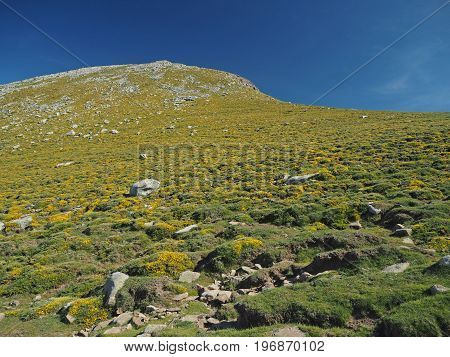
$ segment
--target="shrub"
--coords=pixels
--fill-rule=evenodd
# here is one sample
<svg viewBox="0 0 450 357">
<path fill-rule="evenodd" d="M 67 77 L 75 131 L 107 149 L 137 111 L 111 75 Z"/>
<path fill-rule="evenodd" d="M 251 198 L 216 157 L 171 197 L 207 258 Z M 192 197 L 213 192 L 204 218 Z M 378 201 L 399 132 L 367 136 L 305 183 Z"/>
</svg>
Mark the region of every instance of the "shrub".
<svg viewBox="0 0 450 357">
<path fill-rule="evenodd" d="M 183 271 L 193 268 L 193 264 L 190 258 L 184 253 L 178 252 L 164 251 L 159 253 L 155 261 L 150 262 L 145 265 L 146 269 L 149 274 L 158 275 L 158 276 L 167 275 L 175 277 Z"/>
<path fill-rule="evenodd" d="M 101 298 L 97 297 L 92 297 L 88 298 L 82 298 L 74 301 L 70 306 L 68 313 L 76 318 L 77 322 L 81 323 L 84 327 L 91 327 L 100 321 L 107 319 L 108 315 L 107 311 L 102 308 L 102 303 Z"/>
<path fill-rule="evenodd" d="M 158 241 L 160 240 L 167 239 L 171 238 L 176 229 L 171 225 L 164 222 L 160 222 L 153 226 L 148 227 L 145 231 L 147 235 Z"/>
</svg>

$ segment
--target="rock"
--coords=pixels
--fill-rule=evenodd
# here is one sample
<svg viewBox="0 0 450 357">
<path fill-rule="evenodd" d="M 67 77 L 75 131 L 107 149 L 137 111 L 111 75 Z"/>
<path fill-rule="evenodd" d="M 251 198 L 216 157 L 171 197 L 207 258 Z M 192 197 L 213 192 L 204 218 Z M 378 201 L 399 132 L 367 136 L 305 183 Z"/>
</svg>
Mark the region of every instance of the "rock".
<svg viewBox="0 0 450 357">
<path fill-rule="evenodd" d="M 404 238 L 403 237 L 402 243 L 407 244 L 409 244 L 414 245 L 414 241 L 410 238 L 408 237 Z"/>
<path fill-rule="evenodd" d="M 9 306 L 14 307 L 18 307 L 20 305 L 20 301 L 16 300 L 12 300 L 9 304 Z"/>
<path fill-rule="evenodd" d="M 369 117 L 366 115 L 362 115 L 361 114 L 360 118 L 364 119 Z"/>
<path fill-rule="evenodd" d="M 65 315 L 65 321 L 70 324 L 75 322 L 76 318 L 73 316 L 69 314 Z"/>
<path fill-rule="evenodd" d="M 37 302 L 41 300 L 42 298 L 42 296 L 38 294 L 39 295 L 36 295 L 33 299 L 34 302 Z"/>
<path fill-rule="evenodd" d="M 77 332 L 74 335 L 74 337 L 89 337 L 89 332 L 86 330 L 81 330 Z"/>
<path fill-rule="evenodd" d="M 32 222 L 33 220 L 31 216 L 29 215 L 25 215 L 18 219 L 11 221 L 10 224 L 12 224 L 16 229 L 16 231 L 23 231 L 31 228 Z"/>
<path fill-rule="evenodd" d="M 411 236 L 412 233 L 412 229 L 402 228 L 403 229 L 399 229 L 395 230 L 394 235 L 394 236 L 401 237 L 406 237 Z"/>
<path fill-rule="evenodd" d="M 113 319 L 112 323 L 117 325 L 119 326 L 123 326 L 127 324 L 132 320 L 133 316 L 133 312 L 125 312 L 121 314 Z"/>
<path fill-rule="evenodd" d="M 179 294 L 174 296 L 173 299 L 175 301 L 181 301 L 187 298 L 189 295 L 186 291 L 185 293 Z"/>
<path fill-rule="evenodd" d="M 400 273 L 405 271 L 410 265 L 410 263 L 409 262 L 406 262 L 402 263 L 398 263 L 387 267 L 382 270 L 385 273 Z"/>
<path fill-rule="evenodd" d="M 219 290 L 205 290 L 201 295 L 201 300 L 204 301 L 208 301 L 208 302 L 212 301 L 218 296 L 219 292 Z"/>
<path fill-rule="evenodd" d="M 246 224 L 242 222 L 234 221 L 229 221 L 228 224 L 232 226 L 246 226 Z"/>
<path fill-rule="evenodd" d="M 156 191 L 160 186 L 160 182 L 156 180 L 152 179 L 146 179 L 136 182 L 131 186 L 129 194 L 130 196 L 143 197 L 144 197 Z"/>
<path fill-rule="evenodd" d="M 368 212 L 373 215 L 377 215 L 381 213 L 381 210 L 376 208 L 370 203 L 369 203 L 367 207 L 368 207 Z"/>
<path fill-rule="evenodd" d="M 142 335 L 150 336 L 154 336 L 159 332 L 165 329 L 167 326 L 163 324 L 150 324 L 146 326 Z"/>
<path fill-rule="evenodd" d="M 198 228 L 198 226 L 197 224 L 193 224 L 191 225 L 190 225 L 186 227 L 175 232 L 175 235 L 178 235 L 190 232 L 190 231 Z"/>
<path fill-rule="evenodd" d="M 263 267 L 259 264 L 254 264 L 254 267 L 259 270 L 263 269 Z"/>
<path fill-rule="evenodd" d="M 439 294 L 440 293 L 444 293 L 450 290 L 450 289 L 438 284 L 434 284 L 430 289 L 430 293 L 433 295 Z"/>
<path fill-rule="evenodd" d="M 159 310 L 158 307 L 157 307 L 153 305 L 147 305 L 145 309 L 145 312 L 148 313 L 153 313 L 158 311 Z"/>
<path fill-rule="evenodd" d="M 237 271 L 238 272 L 236 273 L 253 274 L 256 270 L 250 268 L 246 266 L 244 266 L 240 267 Z"/>
<path fill-rule="evenodd" d="M 358 221 L 354 221 L 356 222 L 353 222 L 349 224 L 349 228 L 357 230 L 362 229 L 362 226 L 360 222 Z"/>
<path fill-rule="evenodd" d="M 155 222 L 153 221 L 149 222 L 144 223 L 144 228 L 148 228 L 154 226 L 155 224 Z"/>
<path fill-rule="evenodd" d="M 113 129 L 113 130 L 110 131 L 111 134 L 118 134 L 119 132 L 118 131 Z"/>
<path fill-rule="evenodd" d="M 295 327 L 285 327 L 274 331 L 272 336 L 277 337 L 304 337 L 306 336 L 304 332 Z"/>
<path fill-rule="evenodd" d="M 212 317 L 211 317 L 207 319 L 206 322 L 211 325 L 215 325 L 220 324 L 220 321 L 219 320 Z"/>
<path fill-rule="evenodd" d="M 76 134 L 74 130 L 73 129 L 69 131 L 64 135 L 69 136 L 75 136 L 75 134 Z"/>
<path fill-rule="evenodd" d="M 304 282 L 309 280 L 315 276 L 307 272 L 303 272 L 300 276 L 299 274 L 299 280 L 300 282 Z"/>
<path fill-rule="evenodd" d="M 106 305 L 111 306 L 115 306 L 115 300 L 117 292 L 121 289 L 125 282 L 129 277 L 128 275 L 120 272 L 114 272 L 108 278 L 104 286 L 104 301 Z"/>
<path fill-rule="evenodd" d="M 200 273 L 191 271 L 188 270 L 181 273 L 178 281 L 181 282 L 191 283 L 194 282 L 199 279 L 200 275 Z"/>
<path fill-rule="evenodd" d="M 298 184 L 306 182 L 306 181 L 319 175 L 319 173 L 313 173 L 315 174 L 310 174 L 299 176 L 292 176 L 286 175 L 284 178 L 285 184 L 290 185 L 294 184 Z"/>
<path fill-rule="evenodd" d="M 93 331 L 96 331 L 101 330 L 105 328 L 110 325 L 113 320 L 114 319 L 108 319 L 110 320 L 103 321 L 99 323 L 94 327 Z"/>
<path fill-rule="evenodd" d="M 132 319 L 132 323 L 138 328 L 144 326 L 146 322 L 147 323 L 149 319 L 146 315 L 139 312 L 134 312 L 133 315 Z"/>
<path fill-rule="evenodd" d="M 395 231 L 399 229 L 403 229 L 406 227 L 402 224 L 396 224 L 393 226 L 393 230 Z"/>
<path fill-rule="evenodd" d="M 139 156 L 139 159 L 143 160 L 147 159 L 147 154 L 143 153 L 142 152 Z"/>
<path fill-rule="evenodd" d="M 232 297 L 232 292 L 230 291 L 225 291 L 221 290 L 219 292 L 214 300 L 214 301 L 219 303 L 221 304 L 225 304 L 231 301 Z"/>
<path fill-rule="evenodd" d="M 5 314 L 4 313 L 0 313 L 0 321 L 1 321 L 5 318 Z"/>
<path fill-rule="evenodd" d="M 441 266 L 449 267 L 450 265 L 450 255 L 447 255 L 445 256 L 438 261 L 438 265 Z"/>
<path fill-rule="evenodd" d="M 0 222 L 0 233 L 1 233 L 5 232 L 6 228 L 6 225 L 2 222 Z"/>
<path fill-rule="evenodd" d="M 172 313 L 179 313 L 181 310 L 181 308 L 177 307 L 171 307 L 173 308 L 169 308 L 168 307 L 167 312 Z"/>
<path fill-rule="evenodd" d="M 131 329 L 131 325 L 126 325 L 128 326 L 118 326 L 110 328 L 104 331 L 103 334 L 106 335 L 118 334 L 123 332 L 129 329 Z"/>
<path fill-rule="evenodd" d="M 59 163 L 56 165 L 55 166 L 56 168 L 68 166 L 72 165 L 75 162 L 73 161 L 68 161 L 70 162 L 65 162 Z"/>
</svg>

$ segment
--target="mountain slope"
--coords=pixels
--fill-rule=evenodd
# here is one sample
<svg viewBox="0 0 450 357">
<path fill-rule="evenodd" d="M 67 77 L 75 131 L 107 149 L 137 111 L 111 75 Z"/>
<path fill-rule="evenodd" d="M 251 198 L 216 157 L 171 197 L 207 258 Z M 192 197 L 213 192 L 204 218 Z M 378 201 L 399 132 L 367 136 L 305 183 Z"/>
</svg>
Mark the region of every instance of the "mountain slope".
<svg viewBox="0 0 450 357">
<path fill-rule="evenodd" d="M 407 113 L 349 110 L 305 106 L 281 102 L 258 91 L 250 81 L 228 73 L 162 61 L 148 64 L 88 68 L 0 86 L 0 150 L 2 159 L 0 175 L 0 221 L 6 226 L 0 236 L 0 312 L 6 316 L 0 323 L 0 335 L 29 335 L 38 334 L 63 335 L 92 326 L 116 312 L 101 305 L 101 289 L 109 272 L 120 271 L 131 276 L 117 308 L 146 310 L 130 297 L 133 286 L 157 286 L 158 298 L 152 304 L 181 308 L 179 326 L 161 331 L 163 335 L 221 334 L 242 335 L 271 335 L 282 324 L 296 324 L 311 335 L 375 335 L 448 334 L 448 309 L 435 307 L 445 305 L 448 294 L 431 296 L 428 289 L 435 283 L 449 287 L 448 268 L 435 265 L 448 251 L 449 212 L 448 199 L 448 113 Z M 186 291 L 196 296 L 195 283 L 176 283 L 181 270 L 195 269 L 202 273 L 199 282 L 204 286 L 223 279 L 222 290 L 233 291 L 233 302 L 217 305 L 195 301 L 180 303 L 171 301 L 172 295 Z M 239 328 L 215 332 L 182 322 L 183 316 L 204 313 L 230 322 L 239 316 Z M 161 187 L 144 198 L 128 197 L 131 184 L 145 178 L 159 179 Z M 264 269 L 238 282 L 228 274 L 242 265 L 261 264 Z M 75 306 L 76 321 L 71 325 L 56 312 L 69 301 Z M 404 272 L 396 274 L 383 273 L 385 267 L 402 262 L 411 263 Z M 411 307 L 430 319 L 424 328 L 407 313 Z M 30 215 L 32 224 L 23 231 L 15 220 Z M 236 295 L 240 285 L 254 289 L 255 294 Z M 175 232 L 193 224 L 198 225 L 188 232 Z M 136 327 L 126 333 L 136 335 L 144 328 Z M 172 317 L 164 315 L 161 320 L 168 323 Z M 320 274 L 312 279 L 303 273 Z M 170 276 L 163 285 L 161 275 Z M 32 302 L 37 293 L 42 298 Z"/>
</svg>

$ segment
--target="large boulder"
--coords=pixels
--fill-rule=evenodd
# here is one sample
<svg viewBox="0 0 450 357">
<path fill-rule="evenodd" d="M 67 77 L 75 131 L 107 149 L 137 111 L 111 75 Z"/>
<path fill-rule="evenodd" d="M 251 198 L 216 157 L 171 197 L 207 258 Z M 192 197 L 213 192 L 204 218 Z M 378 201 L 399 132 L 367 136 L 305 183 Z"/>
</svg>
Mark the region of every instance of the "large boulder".
<svg viewBox="0 0 450 357">
<path fill-rule="evenodd" d="M 18 232 L 23 231 L 29 229 L 31 229 L 33 220 L 31 216 L 29 215 L 25 215 L 20 218 L 9 222 L 12 229 L 17 231 Z"/>
<path fill-rule="evenodd" d="M 130 196 L 143 197 L 144 197 L 156 191 L 160 186 L 160 182 L 156 180 L 152 179 L 146 179 L 136 182 L 131 186 L 129 194 Z"/>
<path fill-rule="evenodd" d="M 182 282 L 191 283 L 195 281 L 200 277 L 200 273 L 191 271 L 188 270 L 181 273 L 179 278 L 179 282 Z"/>
<path fill-rule="evenodd" d="M 284 178 L 284 180 L 285 184 L 290 185 L 300 184 L 306 182 L 306 181 L 319 175 L 319 173 L 312 173 L 314 174 L 309 174 L 298 176 L 292 176 L 286 175 Z"/>
<path fill-rule="evenodd" d="M 125 282 L 129 277 L 128 275 L 120 272 L 113 272 L 108 278 L 104 286 L 104 303 L 109 306 L 114 306 L 116 302 L 116 295 L 118 291 L 122 288 Z"/>
<path fill-rule="evenodd" d="M 410 265 L 410 263 L 409 262 L 405 262 L 403 263 L 398 263 L 387 267 L 383 269 L 383 272 L 386 273 L 400 273 L 405 271 Z"/>
</svg>

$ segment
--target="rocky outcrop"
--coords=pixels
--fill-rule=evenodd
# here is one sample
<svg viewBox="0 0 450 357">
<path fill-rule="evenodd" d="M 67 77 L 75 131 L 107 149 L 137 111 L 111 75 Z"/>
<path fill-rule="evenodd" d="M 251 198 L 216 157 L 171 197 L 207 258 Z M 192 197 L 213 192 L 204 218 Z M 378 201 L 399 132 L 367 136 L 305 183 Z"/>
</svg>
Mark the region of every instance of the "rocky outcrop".
<svg viewBox="0 0 450 357">
<path fill-rule="evenodd" d="M 140 181 L 136 182 L 131 186 L 129 194 L 130 196 L 143 197 L 147 196 L 152 193 L 159 189 L 160 185 L 160 182 L 156 180 L 152 179 L 145 179 Z"/>
<path fill-rule="evenodd" d="M 128 275 L 120 272 L 114 272 L 108 278 L 104 286 L 104 303 L 109 306 L 114 306 L 116 302 L 116 296 L 118 292 L 123 286 L 126 281 L 129 277 Z"/>
</svg>

